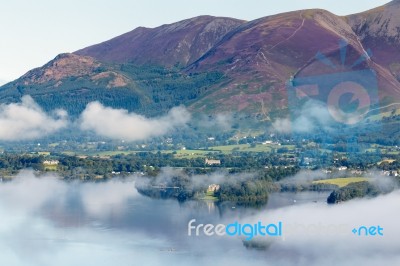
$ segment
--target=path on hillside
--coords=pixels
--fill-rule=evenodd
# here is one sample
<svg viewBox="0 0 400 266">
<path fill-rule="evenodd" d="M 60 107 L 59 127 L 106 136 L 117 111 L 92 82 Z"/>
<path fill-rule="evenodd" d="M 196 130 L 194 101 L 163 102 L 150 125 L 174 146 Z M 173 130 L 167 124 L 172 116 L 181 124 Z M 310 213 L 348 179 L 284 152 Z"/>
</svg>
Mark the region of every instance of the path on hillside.
<svg viewBox="0 0 400 266">
<path fill-rule="evenodd" d="M 301 30 L 304 25 L 305 21 L 305 18 L 303 18 L 302 13 L 301 11 L 300 13 L 300 18 L 302 19 L 302 23 L 301 24 L 290 36 L 283 40 L 279 42 L 273 46 L 269 49 L 268 49 L 267 53 L 268 52 L 285 42 L 289 40 L 296 35 L 299 30 Z"/>
</svg>

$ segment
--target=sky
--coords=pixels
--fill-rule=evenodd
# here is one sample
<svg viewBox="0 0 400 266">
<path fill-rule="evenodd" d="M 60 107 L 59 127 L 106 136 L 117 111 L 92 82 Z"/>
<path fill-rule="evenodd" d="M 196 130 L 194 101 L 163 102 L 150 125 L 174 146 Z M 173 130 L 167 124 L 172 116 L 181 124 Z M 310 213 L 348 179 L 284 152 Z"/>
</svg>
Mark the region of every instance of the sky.
<svg viewBox="0 0 400 266">
<path fill-rule="evenodd" d="M 66 1 L 44 0 L 20 0 L 8 1 L 2 0 L 0 11 L 0 34 L 1 38 L 0 47 L 0 84 L 5 82 L 14 80 L 33 68 L 41 66 L 55 57 L 58 53 L 71 52 L 104 41 L 129 31 L 139 26 L 154 27 L 164 24 L 171 23 L 184 19 L 201 15 L 209 15 L 231 17 L 247 20 L 251 20 L 265 16 L 295 10 L 313 8 L 322 8 L 339 15 L 345 15 L 364 11 L 385 4 L 388 0 L 293 0 L 248 0 L 244 1 L 236 0 L 167 0 L 148 0 L 144 1 L 120 0 L 111 1 L 101 0 L 70 0 Z"/>
</svg>

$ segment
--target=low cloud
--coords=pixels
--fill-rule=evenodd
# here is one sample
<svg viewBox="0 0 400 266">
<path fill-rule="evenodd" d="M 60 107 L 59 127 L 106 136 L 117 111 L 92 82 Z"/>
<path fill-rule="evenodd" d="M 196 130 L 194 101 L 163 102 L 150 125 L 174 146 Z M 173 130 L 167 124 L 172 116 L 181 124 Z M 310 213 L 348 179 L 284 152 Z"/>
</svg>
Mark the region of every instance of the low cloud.
<svg viewBox="0 0 400 266">
<path fill-rule="evenodd" d="M 56 110 L 53 115 L 46 114 L 38 104 L 29 96 L 23 96 L 20 103 L 4 104 L 0 105 L 0 140 L 11 141 L 35 139 L 53 133 L 62 128 L 66 127 L 68 123 L 67 114 L 64 110 Z"/>
<path fill-rule="evenodd" d="M 326 179 L 330 177 L 327 174 L 320 170 L 315 171 L 309 170 L 301 170 L 293 176 L 285 178 L 278 183 L 287 184 L 294 184 L 298 185 L 305 184 L 310 184 L 312 181 L 317 180 Z"/>
<path fill-rule="evenodd" d="M 130 113 L 126 110 L 122 109 L 115 109 L 103 106 L 100 102 L 92 102 L 87 105 L 86 109 L 82 112 L 80 125 L 81 129 L 94 131 L 96 134 L 114 139 L 123 139 L 129 141 L 145 140 L 150 138 L 164 135 L 173 130 L 186 125 L 186 124 L 190 119 L 190 113 L 183 107 L 174 107 L 164 116 L 156 118 L 147 118 L 141 115 L 134 113 Z"/>
<path fill-rule="evenodd" d="M 330 130 L 333 122 L 333 120 L 328 110 L 327 105 L 319 101 L 314 100 L 310 100 L 306 102 L 298 112 L 294 114 L 292 119 L 287 118 L 279 119 L 275 120 L 272 125 L 274 129 L 278 132 L 283 133 L 308 133 L 313 132 L 318 129 Z"/>
<path fill-rule="evenodd" d="M 13 182 L 0 183 L 0 201 L 7 205 L 12 205 L 14 211 L 35 212 L 47 202 L 51 201 L 55 202 L 60 199 L 64 198 L 67 192 L 67 187 L 65 182 L 61 182 L 58 177 L 50 175 L 45 176 L 41 178 L 36 178 L 33 171 L 29 170 L 22 170 L 13 180 Z"/>
<path fill-rule="evenodd" d="M 275 131 L 279 132 L 280 133 L 290 133 L 291 131 L 291 122 L 289 118 L 281 118 L 283 119 L 278 119 L 273 122 L 272 125 Z"/>
<path fill-rule="evenodd" d="M 202 115 L 196 122 L 199 127 L 207 128 L 208 129 L 213 128 L 211 129 L 227 130 L 231 129 L 234 122 L 233 114 L 229 113 L 221 113 L 211 116 Z"/>
<path fill-rule="evenodd" d="M 276 241 L 270 249 L 268 262 L 278 265 L 380 265 L 397 265 L 400 261 L 400 257 L 397 251 L 399 243 L 400 231 L 398 227 L 399 214 L 396 210 L 396 203 L 400 198 L 399 190 L 390 194 L 371 199 L 359 199 L 338 205 L 332 206 L 324 204 L 309 203 L 302 205 L 287 207 L 274 210 L 267 214 L 260 213 L 246 222 L 263 221 L 282 221 L 286 229 L 285 237 L 280 241 Z M 358 236 L 352 233 L 353 228 L 363 226 L 382 226 L 384 236 Z M 283 257 L 282 254 L 291 254 Z"/>
<path fill-rule="evenodd" d="M 101 217 L 107 215 L 112 211 L 114 214 L 121 212 L 124 207 L 125 202 L 130 198 L 134 198 L 138 193 L 134 187 L 131 181 L 125 182 L 121 180 L 113 180 L 113 181 L 101 183 L 94 185 L 91 183 L 81 184 L 79 188 L 83 205 L 87 213 L 93 216 L 97 217 Z"/>
<path fill-rule="evenodd" d="M 254 173 L 249 173 L 231 174 L 227 171 L 216 171 L 209 174 L 204 174 L 193 175 L 187 174 L 184 170 L 168 167 L 164 167 L 158 175 L 154 179 L 147 176 L 136 176 L 136 184 L 140 187 L 145 187 L 151 185 L 163 185 L 172 183 L 174 177 L 178 177 L 185 178 L 188 182 L 188 189 L 196 190 L 206 188 L 211 184 L 216 184 L 221 185 L 228 184 L 250 180 L 254 177 Z"/>
</svg>

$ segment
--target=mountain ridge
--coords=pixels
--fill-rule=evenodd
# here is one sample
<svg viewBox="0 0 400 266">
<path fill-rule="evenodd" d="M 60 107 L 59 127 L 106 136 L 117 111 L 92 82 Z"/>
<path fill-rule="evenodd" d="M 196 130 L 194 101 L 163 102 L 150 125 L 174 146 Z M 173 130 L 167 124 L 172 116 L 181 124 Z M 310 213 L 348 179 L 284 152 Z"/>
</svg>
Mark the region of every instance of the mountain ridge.
<svg viewBox="0 0 400 266">
<path fill-rule="evenodd" d="M 381 7 L 348 16 L 338 16 L 326 10 L 316 9 L 293 11 L 248 21 L 223 17 L 201 16 L 153 28 L 140 27 L 104 42 L 81 49 L 71 54 L 61 54 L 44 66 L 31 70 L 20 78 L 0 88 L 0 102 L 15 101 L 24 94 L 34 93 L 34 98 L 40 102 L 61 92 L 72 99 L 62 107 L 73 111 L 72 95 L 79 97 L 78 90 L 84 94 L 85 100 L 94 99 L 104 103 L 112 103 L 113 98 L 118 99 L 113 106 L 145 114 L 156 114 L 180 104 L 186 105 L 191 111 L 212 114 L 223 112 L 241 113 L 257 117 L 262 120 L 270 120 L 271 116 L 282 115 L 288 106 L 286 87 L 288 80 L 297 77 L 328 74 L 335 71 L 323 65 L 316 56 L 319 52 L 336 65 L 341 65 L 339 43 L 344 40 L 347 44 L 346 62 L 353 62 L 366 55 L 368 48 L 372 49 L 372 57 L 366 56 L 366 60 L 355 69 L 349 63 L 340 67 L 342 71 L 352 71 L 367 67 L 376 73 L 381 101 L 385 104 L 400 100 L 400 59 L 399 46 L 395 40 L 400 37 L 393 29 L 400 26 L 400 1 L 395 1 Z M 135 104 L 124 102 L 124 92 Z"/>
<path fill-rule="evenodd" d="M 114 62 L 135 62 L 141 64 L 154 62 L 150 61 L 146 61 L 150 53 L 152 53 L 151 57 L 156 57 L 161 64 L 171 66 L 177 64 L 187 65 L 199 57 L 215 44 L 222 36 L 242 23 L 244 21 L 231 18 L 207 16 L 200 16 L 169 24 L 165 24 L 155 28 L 151 28 L 139 27 L 131 31 L 101 43 L 73 52 L 78 55 L 88 55 L 96 58 L 101 61 Z M 170 35 L 168 40 L 164 37 Z"/>
</svg>

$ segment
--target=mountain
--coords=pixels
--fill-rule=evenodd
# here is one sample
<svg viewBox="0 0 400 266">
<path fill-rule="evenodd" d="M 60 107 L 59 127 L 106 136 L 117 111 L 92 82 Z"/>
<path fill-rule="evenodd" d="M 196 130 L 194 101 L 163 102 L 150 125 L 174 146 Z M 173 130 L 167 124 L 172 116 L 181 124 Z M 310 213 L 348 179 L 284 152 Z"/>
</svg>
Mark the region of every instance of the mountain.
<svg viewBox="0 0 400 266">
<path fill-rule="evenodd" d="M 339 50 L 338 41 L 346 38 L 356 57 L 363 53 L 363 47 L 358 41 L 350 26 L 346 24 L 342 18 L 323 10 L 303 10 L 266 17 L 246 23 L 224 36 L 223 40 L 211 49 L 191 66 L 189 70 L 198 71 L 222 71 L 225 75 L 229 76 L 232 81 L 221 90 L 217 90 L 205 98 L 195 103 L 196 108 L 206 108 L 209 104 L 213 104 L 226 107 L 228 109 L 235 105 L 237 111 L 256 112 L 261 112 L 267 117 L 269 112 L 287 106 L 287 97 L 285 92 L 286 82 L 293 76 L 305 72 L 312 67 L 317 52 L 327 53 L 332 58 L 338 56 L 334 52 Z M 321 74 L 325 71 L 319 71 L 321 67 L 308 71 L 312 75 Z M 229 91 L 228 96 L 224 91 Z M 212 99 L 212 103 L 208 101 Z"/>
<path fill-rule="evenodd" d="M 400 93 L 398 81 L 400 80 L 400 0 L 395 0 L 383 6 L 361 13 L 348 16 L 347 21 L 359 38 L 364 47 L 367 47 L 371 49 L 373 53 L 374 62 L 378 64 L 382 67 L 382 71 L 386 73 L 388 77 L 391 76 L 395 79 L 390 82 L 393 83 L 392 88 L 397 96 Z"/>
<path fill-rule="evenodd" d="M 139 66 L 127 63 L 122 64 L 101 62 L 92 57 L 67 53 L 60 55 L 42 67 L 31 70 L 20 78 L 0 88 L 0 101 L 6 103 L 18 101 L 24 95 L 31 95 L 45 110 L 49 111 L 58 108 L 64 108 L 73 116 L 78 116 L 84 109 L 88 103 L 97 100 L 108 106 L 125 109 L 149 115 L 155 115 L 166 111 L 175 106 L 185 103 L 189 103 L 208 88 L 222 79 L 221 75 L 215 72 L 211 72 L 188 75 L 175 68 L 167 68 L 160 66 Z"/>
<path fill-rule="evenodd" d="M 47 110 L 57 107 L 65 108 L 74 115 L 78 115 L 88 102 L 98 100 L 109 106 L 126 109 L 148 115 L 157 115 L 176 105 L 184 104 L 194 112 L 212 114 L 223 112 L 232 112 L 256 117 L 260 120 L 268 120 L 273 116 L 284 115 L 288 106 L 288 98 L 286 87 L 289 81 L 297 78 L 342 73 L 347 73 L 371 68 L 377 75 L 380 101 L 385 106 L 400 100 L 400 55 L 399 51 L 400 1 L 393 1 L 387 5 L 361 13 L 344 17 L 338 16 L 324 10 L 302 10 L 265 17 L 249 22 L 230 18 L 202 16 L 154 28 L 141 27 L 105 42 L 84 48 L 71 54 L 61 54 L 44 66 L 30 71 L 20 78 L 0 88 L 0 102 L 17 101 L 23 94 L 29 94 Z M 347 44 L 343 53 L 343 39 Z M 367 55 L 370 48 L 372 56 Z"/>
<path fill-rule="evenodd" d="M 125 63 L 128 62 L 139 64 L 160 64 L 166 66 L 180 65 L 185 66 L 195 61 L 220 41 L 223 36 L 243 23 L 245 21 L 229 18 L 216 17 L 208 16 L 201 16 L 162 26 L 153 29 L 141 27 L 105 42 L 85 48 L 74 53 L 93 57 L 101 61 Z"/>
</svg>

